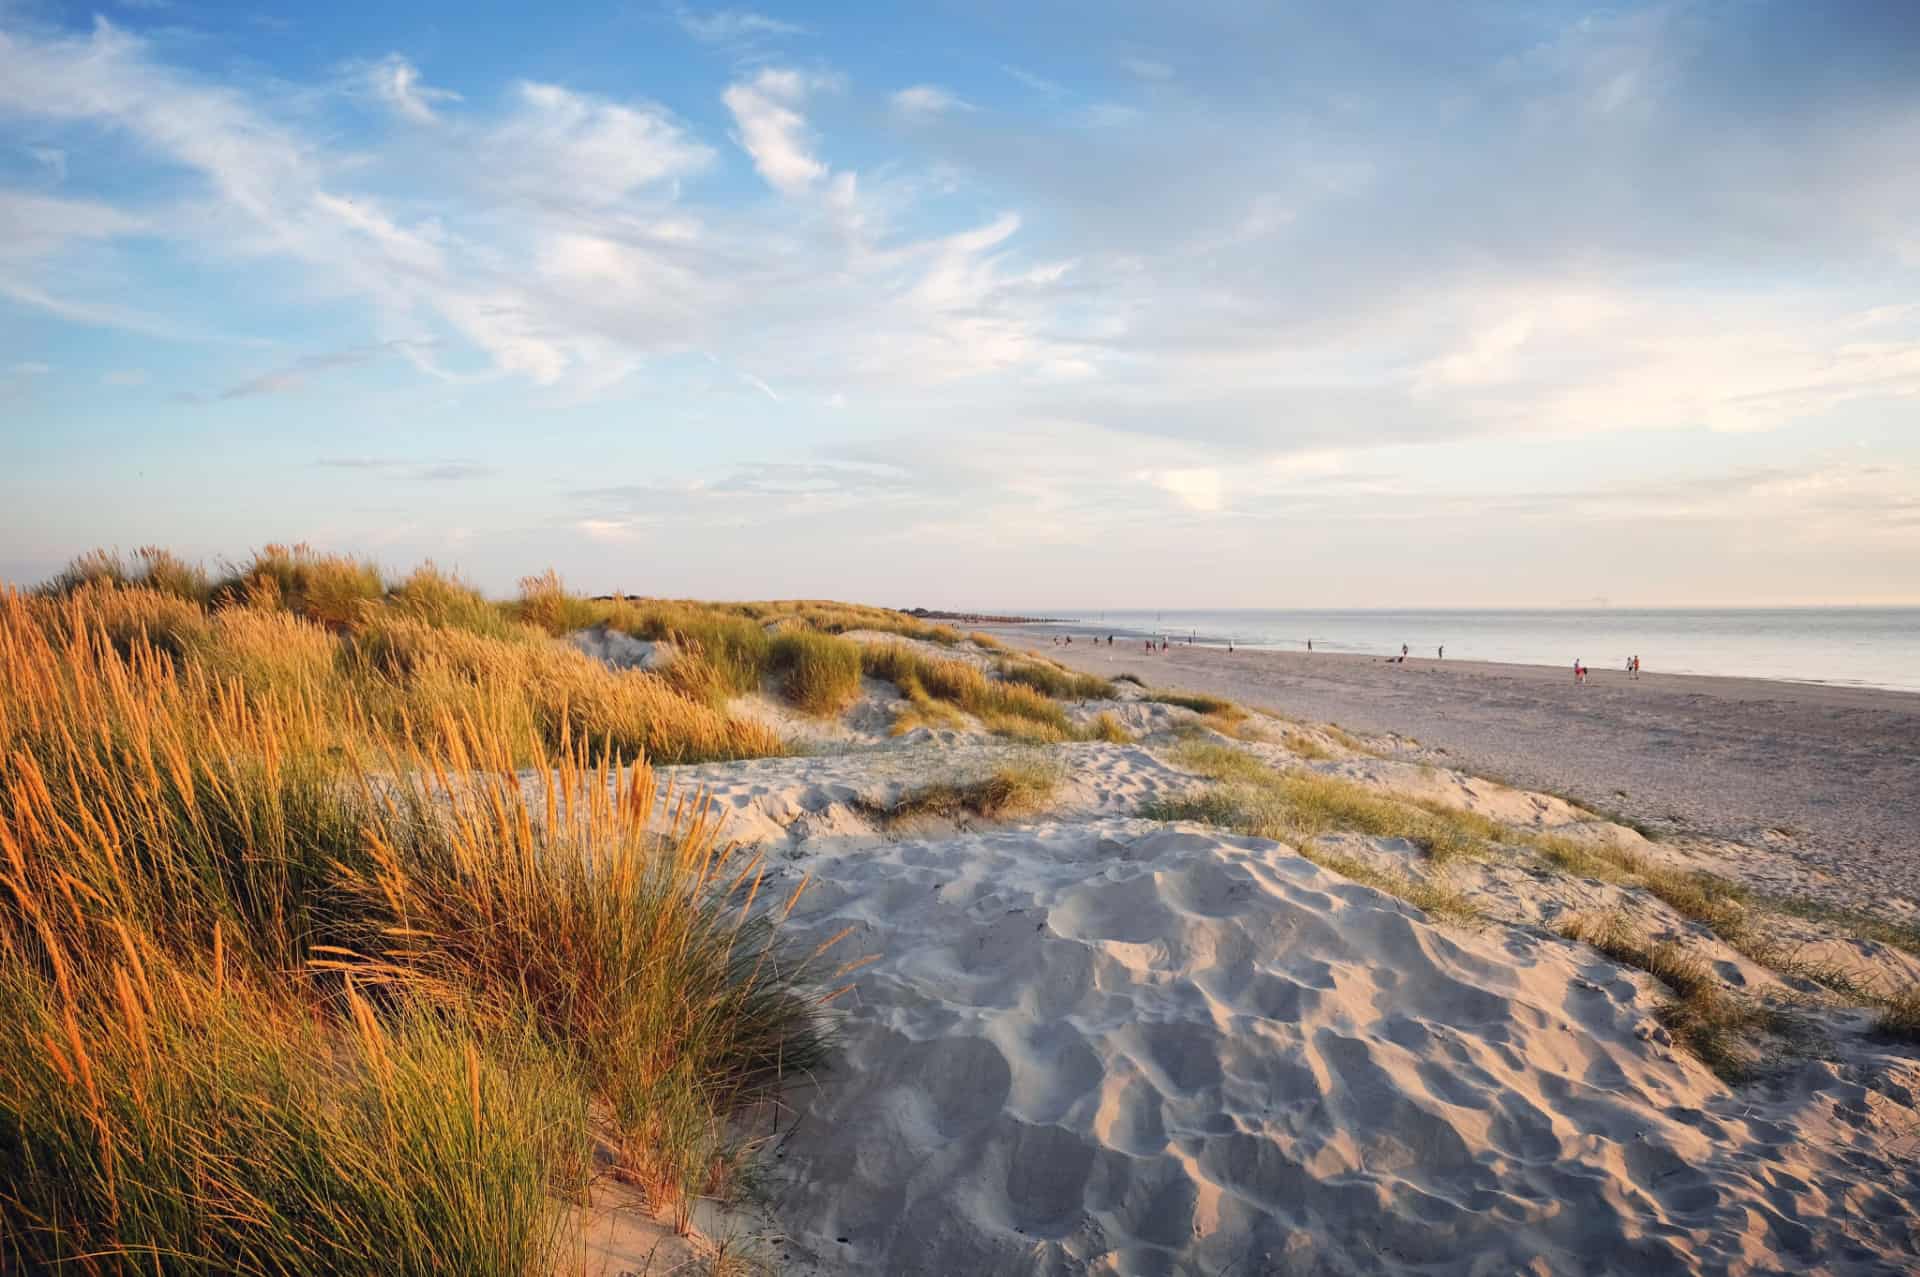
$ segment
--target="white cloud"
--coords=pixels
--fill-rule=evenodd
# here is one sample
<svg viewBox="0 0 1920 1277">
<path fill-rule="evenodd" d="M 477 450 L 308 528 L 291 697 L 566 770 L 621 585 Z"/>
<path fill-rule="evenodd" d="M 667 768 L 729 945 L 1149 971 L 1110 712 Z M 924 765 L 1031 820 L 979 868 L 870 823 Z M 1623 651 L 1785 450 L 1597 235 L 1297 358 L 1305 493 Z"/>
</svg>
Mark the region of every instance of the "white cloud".
<svg viewBox="0 0 1920 1277">
<path fill-rule="evenodd" d="M 417 68 L 403 56 L 395 53 L 365 69 L 364 74 L 373 92 L 399 114 L 416 123 L 433 123 L 436 119 L 433 103 L 461 101 L 460 95 L 451 91 L 429 87 L 422 82 Z"/>
<path fill-rule="evenodd" d="M 751 157 L 758 172 L 769 185 L 787 196 L 804 194 L 829 174 L 828 166 L 812 153 L 810 131 L 798 108 L 815 84 L 810 78 L 795 70 L 771 68 L 760 71 L 751 81 L 730 85 L 722 96 L 738 127 L 737 141 Z"/>
<path fill-rule="evenodd" d="M 911 120 L 927 120 L 956 110 L 971 111 L 977 109 L 945 89 L 935 85 L 923 84 L 904 89 L 892 94 L 891 103 L 896 113 Z"/>
<path fill-rule="evenodd" d="M 651 184 L 692 175 L 707 169 L 714 157 L 711 148 L 693 138 L 664 110 L 648 105 L 623 105 L 547 83 L 522 82 L 516 89 L 515 110 L 482 141 L 482 155 L 500 163 L 522 181 L 598 205 L 612 204 Z"/>
<path fill-rule="evenodd" d="M 149 379 L 144 369 L 126 369 L 124 370 L 112 370 L 103 375 L 101 379 L 104 385 L 119 387 L 134 387 L 146 384 Z"/>
<path fill-rule="evenodd" d="M 683 30 L 696 39 L 708 44 L 729 44 L 750 42 L 758 39 L 805 34 L 808 30 L 803 26 L 750 11 L 724 9 L 701 12 L 682 7 L 675 10 L 675 16 Z"/>
</svg>

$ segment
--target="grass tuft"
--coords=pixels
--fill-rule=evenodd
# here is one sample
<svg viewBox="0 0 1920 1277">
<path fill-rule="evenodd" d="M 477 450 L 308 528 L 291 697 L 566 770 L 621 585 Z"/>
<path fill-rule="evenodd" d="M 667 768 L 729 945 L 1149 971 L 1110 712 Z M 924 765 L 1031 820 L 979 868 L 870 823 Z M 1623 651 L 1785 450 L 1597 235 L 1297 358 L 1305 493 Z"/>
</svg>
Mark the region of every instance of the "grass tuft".
<svg viewBox="0 0 1920 1277">
<path fill-rule="evenodd" d="M 1132 744 L 1136 742 L 1135 736 L 1124 727 L 1110 712 L 1102 712 L 1094 718 L 1083 731 L 1086 739 L 1103 741 L 1116 744 Z"/>
<path fill-rule="evenodd" d="M 610 1136 L 619 1172 L 683 1218 L 693 1197 L 724 1189 L 742 1155 L 730 1119 L 821 1059 L 817 961 L 781 949 L 777 926 L 794 897 L 769 890 L 758 862 L 723 845 L 700 803 L 658 804 L 640 753 L 766 752 L 778 744 L 688 699 L 659 676 L 614 672 L 546 639 L 495 638 L 364 597 L 351 636 L 307 617 L 336 616 L 320 569 L 287 593 L 270 570 L 248 597 L 307 600 L 299 612 L 235 607 L 195 613 L 183 599 L 105 578 L 36 597 L 0 590 L 0 1270 L 510 1274 L 549 1269 L 569 1202 L 585 1191 L 592 1142 Z"/>
<path fill-rule="evenodd" d="M 1215 715 L 1232 716 L 1242 715 L 1246 712 L 1228 699 L 1205 694 L 1189 693 L 1171 689 L 1157 688 L 1149 690 L 1146 699 L 1188 709 L 1203 715 Z"/>
<path fill-rule="evenodd" d="M 1920 986 L 1911 986 L 1898 991 L 1887 998 L 1876 1021 L 1876 1030 L 1883 1035 L 1902 1041 L 1920 1043 Z"/>
<path fill-rule="evenodd" d="M 1055 699 L 1068 700 L 1111 699 L 1116 694 L 1112 683 L 1103 678 L 1078 672 L 1036 656 L 1021 657 L 1002 657 L 995 662 L 995 671 L 1003 681 L 1029 687 Z"/>
<path fill-rule="evenodd" d="M 225 605 L 242 605 L 263 610 L 283 609 L 334 630 L 349 628 L 362 619 L 368 607 L 381 601 L 387 588 L 379 568 L 370 561 L 320 553 L 303 543 L 290 546 L 271 544 L 256 552 L 248 562 L 232 566 L 225 577 L 212 588 L 212 601 Z"/>
<path fill-rule="evenodd" d="M 991 681 L 977 668 L 963 661 L 928 657 L 901 643 L 874 643 L 862 648 L 863 673 L 896 684 L 907 696 L 922 724 L 957 711 L 976 717 L 989 731 L 1032 743 L 1053 743 L 1071 738 L 1073 730 L 1062 706 L 1031 686 Z M 945 710 L 929 710 L 935 703 L 946 706 Z"/>
<path fill-rule="evenodd" d="M 1762 1031 L 1782 1028 L 1779 1015 L 1722 988 L 1706 959 L 1671 941 L 1653 941 L 1617 913 L 1577 914 L 1563 919 L 1558 928 L 1562 935 L 1595 948 L 1617 962 L 1646 972 L 1667 986 L 1675 995 L 1661 1007 L 1660 1020 L 1686 1047 L 1726 1081 L 1737 1082 L 1752 1075 L 1760 1062 L 1754 1039 Z"/>
<path fill-rule="evenodd" d="M 1482 854 L 1487 844 L 1482 832 L 1458 813 L 1432 810 L 1384 796 L 1358 782 L 1307 772 L 1278 772 L 1252 755 L 1226 745 L 1193 742 L 1176 748 L 1172 760 L 1206 776 L 1246 788 L 1248 810 L 1257 812 L 1264 836 L 1299 844 L 1337 830 L 1409 840 L 1441 864 L 1458 857 Z"/>
<path fill-rule="evenodd" d="M 771 665 L 781 676 L 783 693 L 788 700 L 806 712 L 819 715 L 835 714 L 859 697 L 862 663 L 860 645 L 846 639 L 811 631 L 794 631 L 780 634 L 772 640 Z"/>
<path fill-rule="evenodd" d="M 889 805 L 867 804 L 864 811 L 872 818 L 890 826 L 925 820 L 955 820 L 969 814 L 992 820 L 1006 819 L 1036 810 L 1054 793 L 1063 779 L 1059 768 L 1047 761 L 1036 759 L 1005 763 L 983 778 L 961 781 L 939 782 L 914 789 Z"/>
</svg>

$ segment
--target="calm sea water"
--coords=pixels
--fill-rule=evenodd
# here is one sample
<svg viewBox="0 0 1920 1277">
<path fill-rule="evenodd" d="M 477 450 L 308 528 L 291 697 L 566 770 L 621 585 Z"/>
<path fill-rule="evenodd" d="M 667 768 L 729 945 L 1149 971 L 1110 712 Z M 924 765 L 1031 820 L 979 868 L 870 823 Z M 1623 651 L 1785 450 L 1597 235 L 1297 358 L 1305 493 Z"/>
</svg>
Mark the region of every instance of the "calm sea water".
<svg viewBox="0 0 1920 1277">
<path fill-rule="evenodd" d="M 1432 658 L 1441 644 L 1448 659 L 1571 666 L 1576 657 L 1592 668 L 1622 668 L 1630 655 L 1639 654 L 1644 670 L 1848 684 L 1920 691 L 1920 608 L 1796 608 L 1790 609 L 1647 610 L 1433 611 L 1401 610 L 1327 611 L 1283 610 L 1173 611 L 1112 610 L 1079 614 L 1076 622 L 1058 627 L 1079 634 L 1153 635 L 1254 648 L 1304 650 L 1310 638 L 1316 651 L 1389 655 L 1406 643 L 1415 657 Z"/>
</svg>

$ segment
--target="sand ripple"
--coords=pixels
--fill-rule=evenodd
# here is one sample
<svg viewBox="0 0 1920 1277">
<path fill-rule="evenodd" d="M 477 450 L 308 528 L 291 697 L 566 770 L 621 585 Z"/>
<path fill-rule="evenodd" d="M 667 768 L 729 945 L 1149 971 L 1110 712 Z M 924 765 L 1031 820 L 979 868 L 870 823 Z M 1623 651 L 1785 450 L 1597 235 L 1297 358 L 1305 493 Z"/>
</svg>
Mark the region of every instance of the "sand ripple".
<svg viewBox="0 0 1920 1277">
<path fill-rule="evenodd" d="M 795 1270 L 913 1273 L 1193 1273 L 1906 1271 L 1914 1251 L 1920 1171 L 1889 1155 L 1884 1097 L 1865 1081 L 1819 1061 L 1737 1098 L 1699 1064 L 1667 1047 L 1644 994 L 1596 954 L 1534 930 L 1440 931 L 1404 903 L 1325 872 L 1275 843 L 1097 814 L 1090 819 L 814 851 L 803 867 L 816 878 L 794 920 L 801 937 L 855 927 L 841 954 L 879 953 L 848 997 L 843 1056 L 817 1089 L 796 1096 L 800 1118 L 777 1159 L 775 1207 Z"/>
</svg>

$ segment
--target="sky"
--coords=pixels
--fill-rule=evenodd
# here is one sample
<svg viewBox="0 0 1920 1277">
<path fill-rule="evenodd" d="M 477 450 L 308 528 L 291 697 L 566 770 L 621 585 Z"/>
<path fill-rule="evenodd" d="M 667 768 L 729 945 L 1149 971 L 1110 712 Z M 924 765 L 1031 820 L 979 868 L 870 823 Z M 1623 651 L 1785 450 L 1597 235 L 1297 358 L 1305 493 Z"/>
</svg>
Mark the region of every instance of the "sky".
<svg viewBox="0 0 1920 1277">
<path fill-rule="evenodd" d="M 86 548 L 160 544 L 216 564 L 270 542 L 307 542 L 402 568 L 428 558 L 498 594 L 551 565 L 577 590 L 722 598 L 835 597 L 899 606 L 1061 611 L 1107 607 L 1920 605 L 1920 5 L 1850 0 L 1633 4 L 1032 0 L 701 7 L 671 3 L 316 5 L 127 0 L 87 6 L 0 0 L 0 580 L 37 581 Z"/>
</svg>

